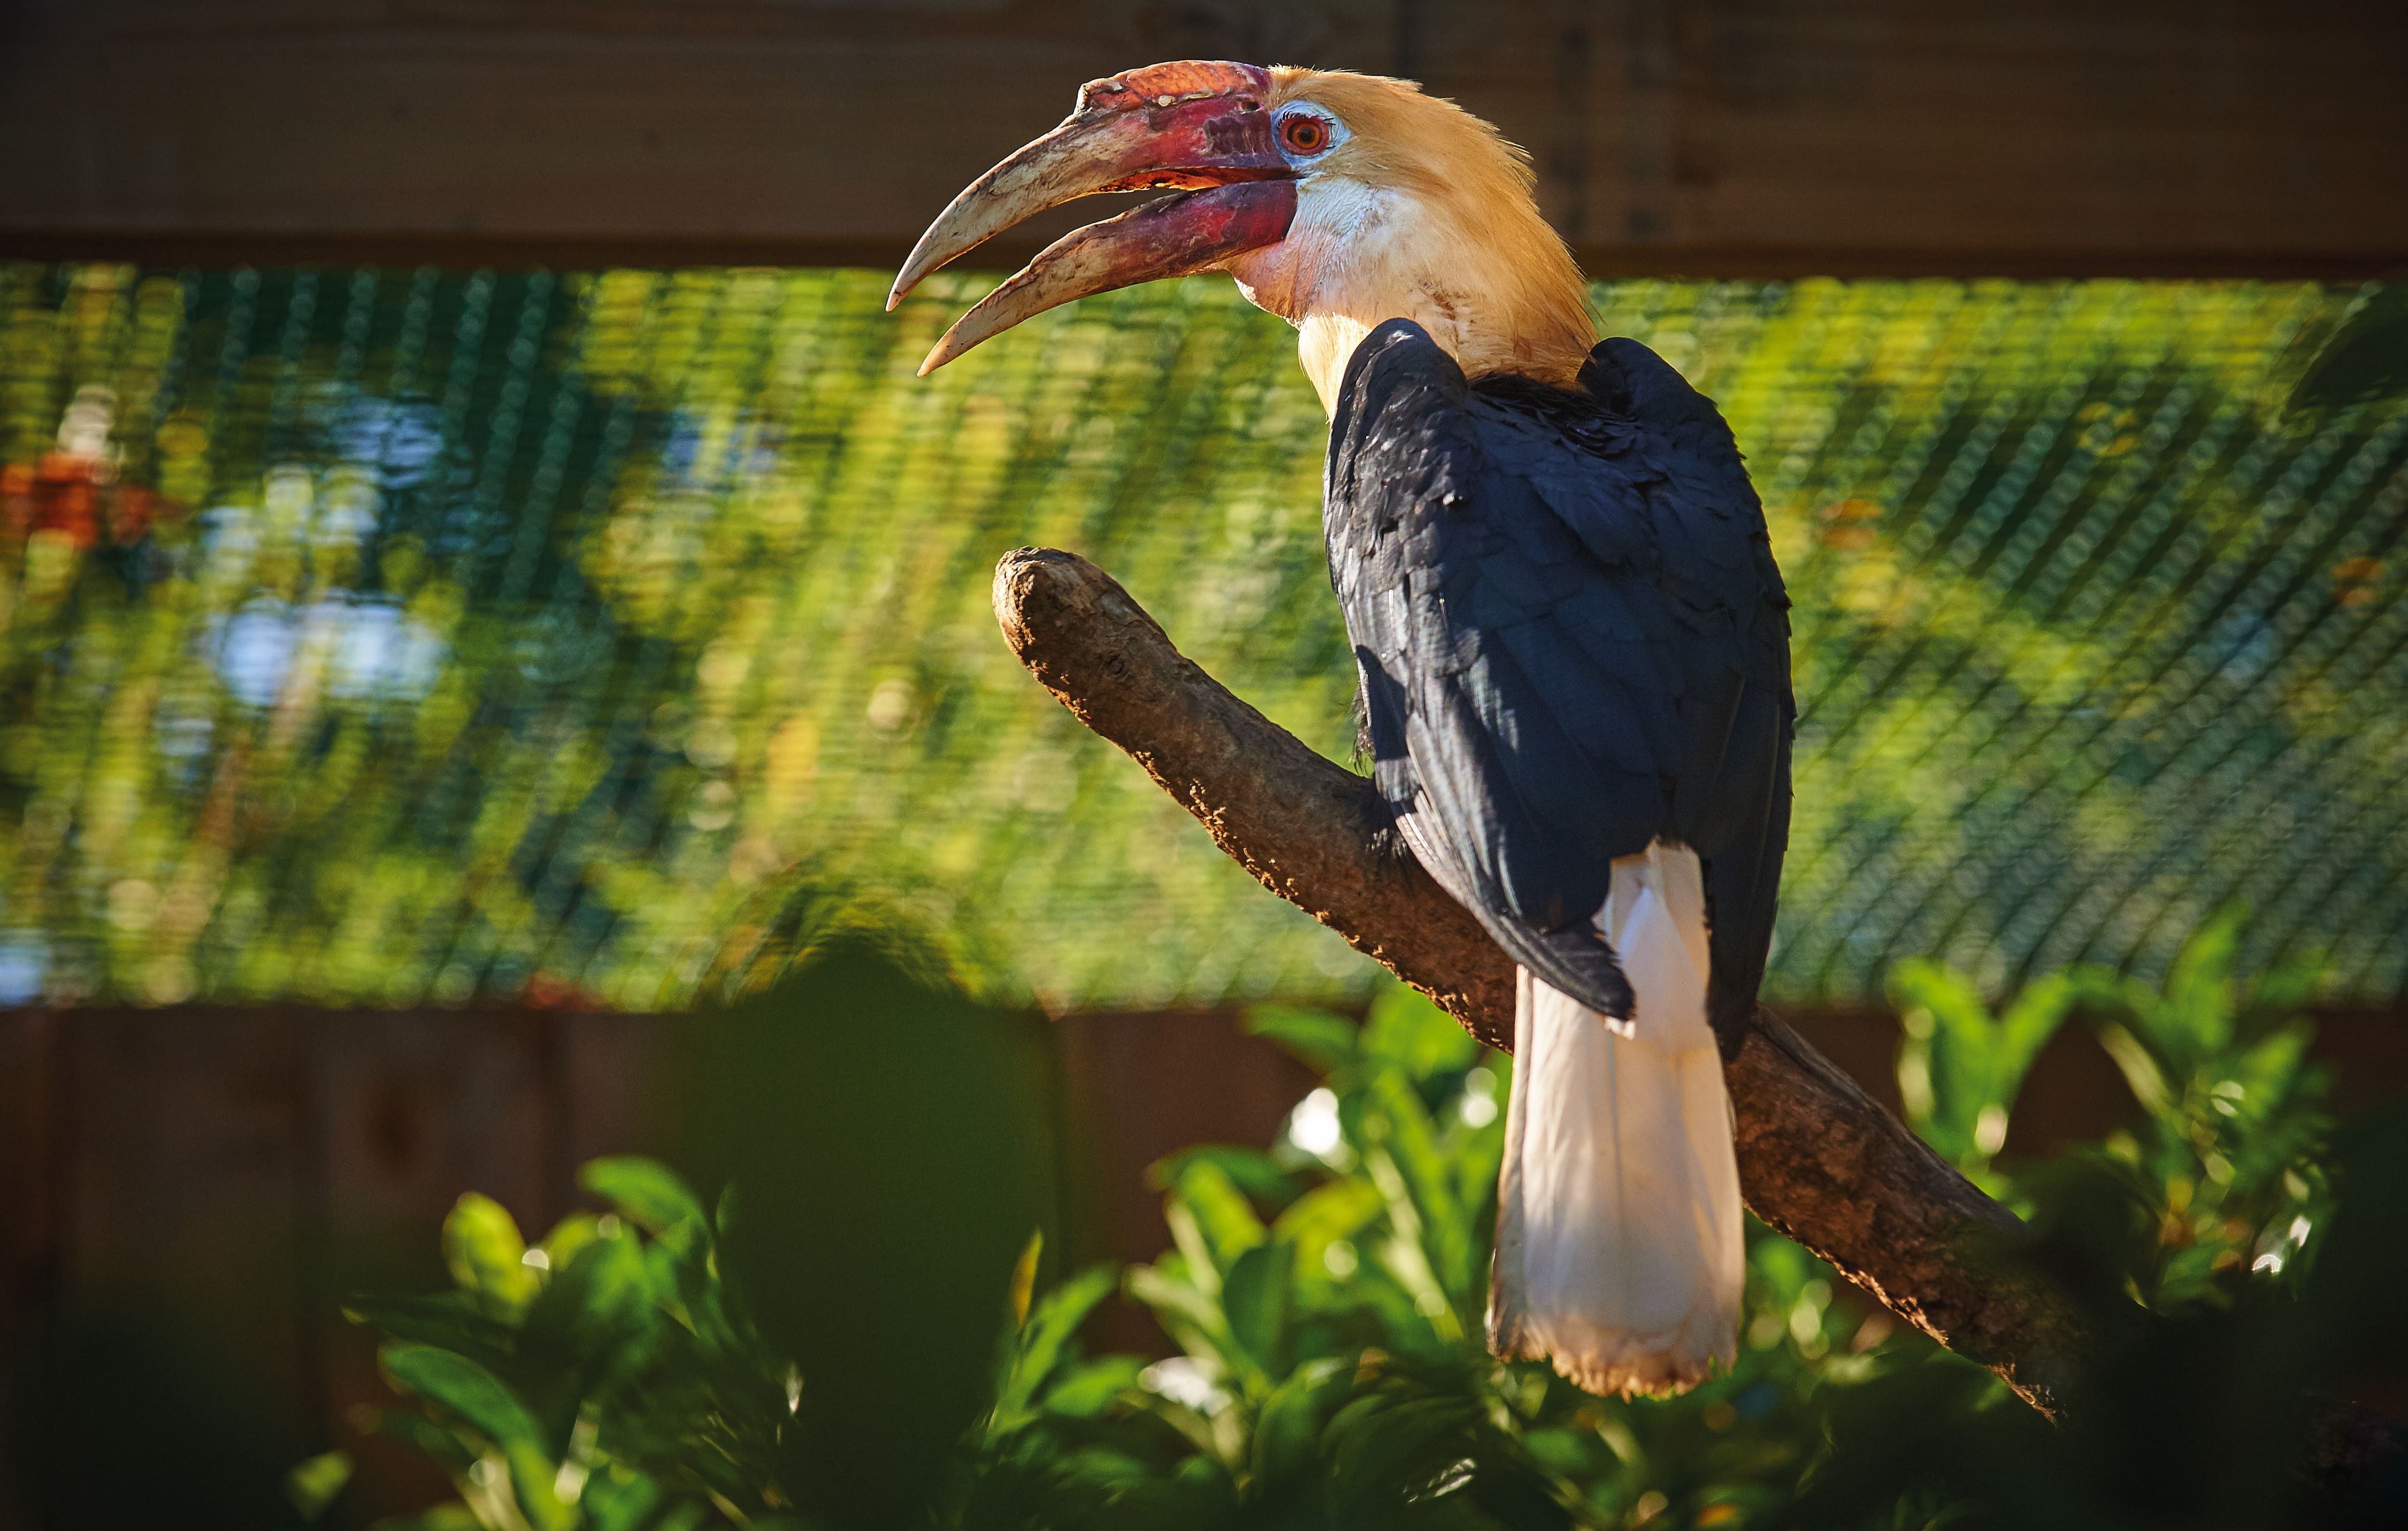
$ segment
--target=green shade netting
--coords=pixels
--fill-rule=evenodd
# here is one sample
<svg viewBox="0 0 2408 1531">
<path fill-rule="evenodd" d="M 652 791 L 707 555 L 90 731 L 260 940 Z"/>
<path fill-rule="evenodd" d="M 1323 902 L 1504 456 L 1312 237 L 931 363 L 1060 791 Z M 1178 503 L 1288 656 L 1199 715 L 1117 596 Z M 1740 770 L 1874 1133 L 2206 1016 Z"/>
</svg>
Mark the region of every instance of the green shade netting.
<svg viewBox="0 0 2408 1531">
<path fill-rule="evenodd" d="M 1135 766 L 1079 726 L 1009 656 L 987 610 L 996 556 L 1032 542 L 1078 550 L 1116 575 L 1195 659 L 1319 750 L 1348 754 L 1353 671 L 1318 540 L 1324 422 L 1282 326 L 1215 279 L 1154 285 L 1057 310 L 919 381 L 915 363 L 987 279 L 941 277 L 890 317 L 882 272 L 819 269 L 480 275 L 367 270 L 177 273 L 23 265 L 0 269 L 0 997 L 408 1004 L 546 991 L 637 1009 L 687 1003 L 796 904 L 840 895 L 947 937 L 980 986 L 1072 1005 L 1150 1005 L 1360 993 L 1371 966 L 1245 876 Z M 2408 513 L 2408 411 L 2395 402 L 2285 412 L 2286 391 L 2352 299 L 2315 286 L 2202 283 L 1628 282 L 1595 289 L 1602 327 L 1649 343 L 1720 401 L 1750 459 L 1797 605 L 1798 811 L 1769 994 L 1797 1003 L 1868 998 L 1894 956 L 1941 955 L 1997 987 L 2077 957 L 2153 968 L 2220 901 L 2248 900 L 2257 954 L 2327 949 L 2348 994 L 2386 998 L 2408 978 L 2408 617 L 2398 543 Z"/>
</svg>

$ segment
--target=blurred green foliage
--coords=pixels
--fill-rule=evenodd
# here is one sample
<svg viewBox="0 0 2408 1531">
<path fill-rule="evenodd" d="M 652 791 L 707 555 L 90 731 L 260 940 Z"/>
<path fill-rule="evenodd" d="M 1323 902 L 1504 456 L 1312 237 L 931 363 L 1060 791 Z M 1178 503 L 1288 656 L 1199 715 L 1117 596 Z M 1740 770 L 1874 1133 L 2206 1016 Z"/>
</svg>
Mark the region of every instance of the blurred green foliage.
<svg viewBox="0 0 2408 1531">
<path fill-rule="evenodd" d="M 1991 1166 L 2006 1141 L 2010 1109 L 2028 1068 L 2080 997 L 2071 974 L 2051 974 L 2028 985 L 1995 1019 L 1979 987 L 1965 974 L 1928 959 L 1911 958 L 1891 966 L 1886 985 L 1903 1032 L 1897 1070 L 1906 1119 L 1914 1130 L 1984 1190 L 1997 1195 L 2004 1180 Z"/>
<path fill-rule="evenodd" d="M 523 994 L 641 1009 L 684 1005 L 725 971 L 777 970 L 781 915 L 802 887 L 954 933 L 953 963 L 982 994 L 1089 1005 L 1370 996 L 1377 972 L 1226 861 L 1182 812 L 1019 673 L 986 607 L 995 556 L 1024 542 L 1070 546 L 1116 574 L 1197 660 L 1326 753 L 1346 755 L 1353 669 L 1321 563 L 1317 485 L 1326 428 L 1283 326 L 1208 279 L 1144 286 L 1051 312 L 924 381 L 910 374 L 932 338 L 989 279 L 941 275 L 887 316 L 884 273 L 838 270 L 464 274 L 335 269 L 196 272 L 7 265 L 0 285 L 0 995 L 407 1004 Z M 1810 281 L 1600 284 L 1600 325 L 1652 344 L 1720 402 L 1750 459 L 1794 594 L 1801 723 L 1796 828 L 1769 992 L 1788 1001 L 1866 999 L 1898 958 L 1933 955 L 1998 994 L 2081 960 L 2161 977 L 2186 932 L 2235 894 L 2258 908 L 2252 961 L 2321 949 L 2344 994 L 2384 996 L 2408 980 L 2408 828 L 2395 786 L 2408 759 L 2408 404 L 2379 387 L 2397 291 L 2353 296 L 2305 284 Z"/>
<path fill-rule="evenodd" d="M 2315 1156 L 2332 1124 L 2321 1109 L 2325 1072 L 2306 1057 L 2315 1028 L 2300 1012 L 2323 981 L 2322 963 L 2308 958 L 2244 978 L 2235 968 L 2245 912 L 2237 906 L 2220 912 L 2186 943 L 2160 988 L 2094 966 L 2068 975 L 2098 1021 L 2100 1039 L 2147 1115 L 2149 1129 L 2142 1140 L 2115 1134 L 2106 1152 L 2140 1170 L 2143 1184 L 2163 1189 L 2159 1253 L 2141 1288 L 2155 1307 L 2214 1294 L 2219 1273 L 2242 1266 L 2279 1273 L 2297 1257 L 2324 1210 L 2325 1188 Z"/>
<path fill-rule="evenodd" d="M 2326 1191 L 2315 1153 L 2332 1125 L 2320 1106 L 2327 1080 L 2306 1057 L 2314 1028 L 2301 1012 L 2327 981 L 2324 963 L 2311 955 L 2245 978 L 2236 970 L 2247 912 L 2237 904 L 2219 911 L 2181 947 L 2161 987 L 2090 964 L 2046 975 L 2023 989 L 1997 1018 L 1968 975 L 1924 959 L 1893 966 L 1888 986 L 1903 1025 L 1897 1074 L 1909 1124 L 1987 1192 L 2028 1207 L 2014 1178 L 1995 1167 L 2015 1096 L 2034 1058 L 2069 1015 L 2086 1014 L 2145 1117 L 2144 1134 L 2112 1133 L 2100 1151 L 2129 1169 L 2161 1209 L 2154 1253 L 2134 1292 L 2157 1307 L 2214 1294 L 2219 1274 L 2240 1267 L 2282 1272 L 2320 1217 Z"/>
<path fill-rule="evenodd" d="M 426 1529 L 473 1525 L 506 1531 L 765 1524 L 794 1502 L 779 1451 L 799 1401 L 799 1371 L 764 1343 L 746 1303 L 723 1279 L 717 1253 L 730 1209 L 708 1211 L 672 1173 L 652 1161 L 621 1158 L 589 1163 L 580 1182 L 610 1210 L 573 1215 L 531 1246 L 501 1207 L 473 1193 L 463 1197 L 443 1229 L 455 1290 L 432 1297 L 364 1299 L 351 1311 L 390 1338 L 380 1357 L 388 1381 L 421 1409 L 386 1410 L 378 1427 L 415 1446 L 451 1474 L 462 1497 L 416 1519 Z"/>
<path fill-rule="evenodd" d="M 462 1495 L 419 1526 L 950 1526 L 964 1531 L 1396 1527 L 2124 1527 L 2377 1524 L 2408 1499 L 2408 1462 L 2339 1491 L 2301 1469 L 2337 1399 L 2401 1376 L 2408 1340 L 2375 1264 L 2408 1256 L 2408 1119 L 2376 1121 L 2341 1152 L 2344 1210 L 2333 1216 L 2315 1073 L 2270 1039 L 2301 1037 L 2310 967 L 2236 978 L 2239 916 L 2223 915 L 2190 940 L 2163 990 L 2058 975 L 2006 1014 L 2062 1014 L 2073 991 L 2103 1034 L 2146 1050 L 2169 1087 L 2143 1096 L 2151 1137 L 2020 1165 L 1975 1146 L 1989 1176 L 2034 1214 L 2026 1246 L 1994 1252 L 2052 1279 L 2086 1314 L 2092 1353 L 2074 1377 L 2072 1423 L 2049 1427 L 1994 1379 L 1904 1328 L 1797 1245 L 1752 1223 L 1738 1364 L 1674 1399 L 1596 1400 L 1540 1366 L 1489 1358 L 1481 1330 L 1509 1059 L 1485 1051 L 1417 994 L 1386 990 L 1362 1023 L 1306 1009 L 1258 1007 L 1249 1021 L 1323 1076 L 1268 1149 L 1201 1144 L 1154 1166 L 1175 1246 L 1149 1265 L 1041 1276 L 1042 1239 L 952 1262 L 975 1268 L 917 1320 L 959 1334 L 946 1302 L 992 1317 L 981 1403 L 912 1481 L 913 1504 L 871 1503 L 842 1479 L 886 1476 L 892 1457 L 863 1437 L 838 1460 L 806 1442 L 875 1388 L 843 1370 L 817 1371 L 755 1315 L 764 1295 L 812 1280 L 798 1244 L 740 1233 L 762 1211 L 742 1185 L 712 1212 L 657 1165 L 603 1160 L 585 1178 L 609 1213 L 571 1218 L 531 1252 L 497 1207 L 466 1196 L 444 1235 L 455 1292 L 360 1306 L 387 1335 L 386 1373 L 417 1404 L 384 1420 L 451 1470 Z M 1927 966 L 1902 987 L 1935 1009 L 1906 1057 L 1923 1059 L 1936 1142 L 2013 1098 L 2040 1022 L 2000 1027 L 1956 973 Z M 913 1315 L 841 1296 L 805 1304 L 813 1325 L 870 1333 L 907 1388 L 937 1368 L 909 1350 Z M 1118 1293 L 1150 1309 L 1175 1349 L 1167 1358 L 1087 1353 L 1076 1337 L 1088 1315 Z M 828 993 L 904 1004 L 910 989 L 855 957 L 838 959 Z M 824 1236 L 877 1243 L 892 1221 L 953 1216 L 890 1182 L 905 1203 Z M 827 1174 L 819 1159 L 772 1155 L 794 1180 Z M 1958 1030 L 1992 1051 L 1946 1062 Z"/>
</svg>

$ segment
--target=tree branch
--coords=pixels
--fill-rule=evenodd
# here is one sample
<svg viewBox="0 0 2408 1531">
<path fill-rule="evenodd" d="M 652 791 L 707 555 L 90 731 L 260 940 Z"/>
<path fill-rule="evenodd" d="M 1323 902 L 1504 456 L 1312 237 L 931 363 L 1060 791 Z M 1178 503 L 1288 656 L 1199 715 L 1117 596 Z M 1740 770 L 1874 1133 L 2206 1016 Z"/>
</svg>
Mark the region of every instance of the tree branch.
<svg viewBox="0 0 2408 1531">
<path fill-rule="evenodd" d="M 996 568 L 993 605 L 1006 639 L 1025 665 L 1087 726 L 1127 752 L 1249 872 L 1436 1001 L 1485 1044 L 1509 1051 L 1512 1041 L 1514 967 L 1472 919 L 1405 853 L 1387 845 L 1371 786 L 1280 729 L 1178 652 L 1160 627 L 1108 575 L 1069 552 L 1020 549 Z M 1759 1217 L 1827 1260 L 1902 1319 L 2000 1376 L 2044 1414 L 2057 1412 L 2070 1356 L 2082 1341 L 2077 1319 L 2042 1282 L 1990 1256 L 2023 1228 L 2012 1212 L 1982 1194 L 1787 1026 L 1762 1010 L 1727 1070 L 1744 1199 Z"/>
</svg>

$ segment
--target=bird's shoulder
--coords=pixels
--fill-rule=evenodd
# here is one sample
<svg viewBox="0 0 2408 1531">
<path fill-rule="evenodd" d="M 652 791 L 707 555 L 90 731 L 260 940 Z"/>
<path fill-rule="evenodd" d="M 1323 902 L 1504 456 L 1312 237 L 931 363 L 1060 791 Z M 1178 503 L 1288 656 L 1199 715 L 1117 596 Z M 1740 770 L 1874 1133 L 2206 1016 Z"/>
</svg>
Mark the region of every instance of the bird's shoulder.
<svg viewBox="0 0 2408 1531">
<path fill-rule="evenodd" d="M 1493 531 L 1542 507 L 1548 520 L 1578 542 L 1594 571 L 1640 578 L 1696 610 L 1720 608 L 1752 627 L 1754 612 L 1789 604 L 1770 551 L 1765 517 L 1731 431 L 1715 406 L 1655 352 L 1633 339 L 1611 338 L 1596 347 L 1572 390 L 1510 374 L 1468 379 L 1453 357 L 1418 325 L 1396 319 L 1370 331 L 1351 360 L 1333 415 L 1326 494 L 1333 545 L 1371 549 L 1382 530 L 1410 529 L 1417 518 L 1484 523 Z M 1391 556 L 1439 553 L 1440 542 L 1465 543 L 1459 528 L 1452 537 L 1411 538 L 1388 550 Z"/>
</svg>

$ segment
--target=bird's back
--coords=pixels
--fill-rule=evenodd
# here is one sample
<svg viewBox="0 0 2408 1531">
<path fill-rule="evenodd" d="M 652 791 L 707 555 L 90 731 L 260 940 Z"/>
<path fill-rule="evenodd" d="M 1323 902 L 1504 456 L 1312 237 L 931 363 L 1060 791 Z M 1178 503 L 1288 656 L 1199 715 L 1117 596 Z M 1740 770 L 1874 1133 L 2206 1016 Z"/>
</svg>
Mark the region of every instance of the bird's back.
<svg viewBox="0 0 2408 1531">
<path fill-rule="evenodd" d="M 1768 944 L 1786 822 L 1792 719 L 1784 595 L 1759 507 L 1721 416 L 1670 367 L 1635 341 L 1609 340 L 1596 350 L 1576 393 L 1506 375 L 1471 382 L 1418 326 L 1395 321 L 1372 332 L 1354 355 L 1334 415 L 1325 508 L 1331 569 L 1361 667 L 1375 779 L 1418 856 L 1522 964 L 1605 1014 L 1628 1014 L 1629 990 L 1590 922 L 1606 898 L 1612 862 L 1660 841 L 1692 848 L 1704 864 L 1713 923 L 1713 1020 L 1727 1047 L 1752 1007 Z"/>
</svg>

